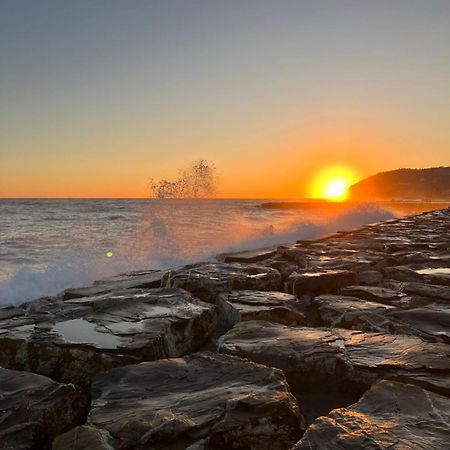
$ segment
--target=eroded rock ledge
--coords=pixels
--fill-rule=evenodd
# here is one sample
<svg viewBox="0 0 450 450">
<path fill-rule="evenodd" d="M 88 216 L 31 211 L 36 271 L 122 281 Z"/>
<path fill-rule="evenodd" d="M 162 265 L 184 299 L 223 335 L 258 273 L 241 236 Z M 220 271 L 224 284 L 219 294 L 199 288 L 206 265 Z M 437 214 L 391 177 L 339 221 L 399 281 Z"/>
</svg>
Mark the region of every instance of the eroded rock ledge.
<svg viewBox="0 0 450 450">
<path fill-rule="evenodd" d="M 211 353 L 199 353 L 180 359 L 161 360 L 111 370 L 95 379 L 92 388 L 92 404 L 87 422 L 88 426 L 73 430 L 57 439 L 53 450 L 82 450 L 81 446 L 73 446 L 75 434 L 78 441 L 92 439 L 96 435 L 99 443 L 92 450 L 105 448 L 108 444 L 112 449 L 133 448 L 151 448 L 157 450 L 223 448 L 248 448 L 266 450 L 282 450 L 292 445 L 305 429 L 303 419 L 281 371 L 237 358 Z"/>
<path fill-rule="evenodd" d="M 53 448 L 78 450 L 145 449 L 200 450 L 237 448 L 249 450 L 302 448 L 317 449 L 389 448 L 400 444 L 406 448 L 446 448 L 449 439 L 450 357 L 450 209 L 370 225 L 357 229 L 269 249 L 221 256 L 220 262 L 199 263 L 167 271 L 143 271 L 117 276 L 88 287 L 67 290 L 54 298 L 38 299 L 20 307 L 0 308 L 0 410 L 0 449 L 50 448 L 53 437 Z M 21 439 L 10 438 L 18 431 Z"/>
</svg>

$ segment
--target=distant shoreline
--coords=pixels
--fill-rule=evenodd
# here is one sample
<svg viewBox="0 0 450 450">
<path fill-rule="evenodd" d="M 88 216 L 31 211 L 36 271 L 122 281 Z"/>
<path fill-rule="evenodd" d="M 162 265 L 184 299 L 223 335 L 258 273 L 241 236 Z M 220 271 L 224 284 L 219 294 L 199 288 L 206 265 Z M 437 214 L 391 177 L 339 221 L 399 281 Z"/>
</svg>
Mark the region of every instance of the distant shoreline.
<svg viewBox="0 0 450 450">
<path fill-rule="evenodd" d="M 450 206 L 450 201 L 411 201 L 407 200 L 403 201 L 395 200 L 397 201 L 379 201 L 363 202 L 351 201 L 337 202 L 331 201 L 310 199 L 312 200 L 299 202 L 297 201 L 285 201 L 265 202 L 260 205 L 261 208 L 270 209 L 319 209 L 325 207 L 328 209 L 347 209 L 350 207 L 355 207 L 367 205 L 374 205 L 396 207 L 410 207 L 415 208 L 420 207 L 420 209 L 428 205 L 431 207 L 439 206 L 443 208 Z"/>
</svg>

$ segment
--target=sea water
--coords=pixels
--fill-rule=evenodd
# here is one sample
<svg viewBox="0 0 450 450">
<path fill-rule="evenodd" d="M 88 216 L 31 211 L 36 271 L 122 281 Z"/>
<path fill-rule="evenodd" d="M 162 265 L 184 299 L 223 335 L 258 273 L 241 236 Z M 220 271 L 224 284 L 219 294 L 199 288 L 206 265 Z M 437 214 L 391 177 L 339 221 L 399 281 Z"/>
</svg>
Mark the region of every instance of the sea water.
<svg viewBox="0 0 450 450">
<path fill-rule="evenodd" d="M 347 229 L 405 214 L 404 212 L 374 205 L 366 205 L 337 210 L 324 205 L 306 209 L 282 210 L 261 208 L 262 200 L 225 200 L 213 199 L 203 200 L 169 199 L 6 199 L 0 201 L 0 305 L 17 304 L 46 295 L 53 295 L 68 287 L 86 286 L 96 280 L 134 270 L 167 268 L 190 262 L 213 259 L 216 254 L 227 251 L 261 248 L 294 241 L 301 238 L 308 238 L 339 229 Z"/>
</svg>

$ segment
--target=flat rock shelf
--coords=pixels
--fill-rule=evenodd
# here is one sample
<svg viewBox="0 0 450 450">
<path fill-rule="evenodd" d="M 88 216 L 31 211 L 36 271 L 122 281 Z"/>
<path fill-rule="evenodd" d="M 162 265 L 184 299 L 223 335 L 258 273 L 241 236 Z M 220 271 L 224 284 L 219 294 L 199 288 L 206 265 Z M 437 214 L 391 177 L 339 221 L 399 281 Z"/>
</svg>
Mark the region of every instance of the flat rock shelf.
<svg viewBox="0 0 450 450">
<path fill-rule="evenodd" d="M 218 259 L 163 271 L 149 270 L 120 275 L 89 286 L 66 290 L 57 296 L 37 299 L 18 307 L 0 308 L 0 449 L 107 450 L 204 450 L 213 449 L 267 450 L 397 448 L 445 449 L 450 437 L 450 212 L 449 208 L 388 221 L 268 249 L 220 255 Z"/>
</svg>

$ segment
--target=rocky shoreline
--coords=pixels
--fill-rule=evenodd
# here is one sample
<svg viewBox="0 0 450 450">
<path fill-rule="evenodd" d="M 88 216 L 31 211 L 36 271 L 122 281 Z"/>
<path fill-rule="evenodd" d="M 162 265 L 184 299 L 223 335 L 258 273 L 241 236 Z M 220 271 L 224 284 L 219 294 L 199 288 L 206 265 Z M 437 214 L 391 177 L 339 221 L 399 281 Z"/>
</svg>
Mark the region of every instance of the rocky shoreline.
<svg viewBox="0 0 450 450">
<path fill-rule="evenodd" d="M 225 255 L 217 262 L 198 263 L 167 271 L 137 272 L 98 282 L 89 288 L 69 289 L 54 298 L 42 298 L 17 307 L 0 308 L 0 449 L 106 450 L 111 449 L 167 449 L 172 450 L 233 449 L 250 450 L 321 449 L 447 448 L 450 432 L 450 208 L 370 225 L 272 249 Z"/>
</svg>

